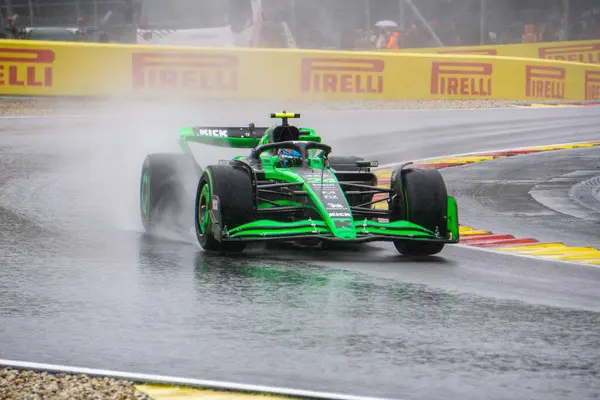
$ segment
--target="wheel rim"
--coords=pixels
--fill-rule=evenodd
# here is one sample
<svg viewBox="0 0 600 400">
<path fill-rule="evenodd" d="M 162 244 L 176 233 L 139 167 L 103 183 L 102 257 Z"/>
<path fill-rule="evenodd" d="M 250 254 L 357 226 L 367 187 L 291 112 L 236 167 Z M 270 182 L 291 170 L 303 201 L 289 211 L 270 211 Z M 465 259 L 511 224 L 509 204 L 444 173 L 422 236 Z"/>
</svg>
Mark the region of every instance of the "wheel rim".
<svg viewBox="0 0 600 400">
<path fill-rule="evenodd" d="M 145 217 L 149 217 L 150 199 L 150 178 L 148 172 L 144 172 L 142 177 L 141 194 L 141 204 L 142 212 Z"/>
<path fill-rule="evenodd" d="M 205 233 L 208 227 L 209 220 L 208 207 L 210 199 L 210 195 L 209 191 L 208 184 L 205 184 L 201 192 L 199 201 L 198 206 L 198 224 L 201 234 Z"/>
</svg>

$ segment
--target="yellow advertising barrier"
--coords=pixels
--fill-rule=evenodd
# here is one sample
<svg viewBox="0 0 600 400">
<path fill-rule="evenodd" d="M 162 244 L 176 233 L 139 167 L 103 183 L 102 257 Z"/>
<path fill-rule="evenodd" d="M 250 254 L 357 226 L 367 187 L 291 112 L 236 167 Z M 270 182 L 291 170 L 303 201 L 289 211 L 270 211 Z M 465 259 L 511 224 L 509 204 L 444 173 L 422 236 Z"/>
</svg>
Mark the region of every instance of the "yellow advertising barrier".
<svg viewBox="0 0 600 400">
<path fill-rule="evenodd" d="M 600 65 L 502 57 L 407 54 L 393 52 L 345 52 L 269 49 L 194 48 L 134 45 L 65 43 L 24 41 L 0 41 L 0 95 L 128 97 L 155 98 L 170 96 L 205 98 L 328 100 L 453 99 L 560 100 L 600 100 Z"/>
<path fill-rule="evenodd" d="M 554 60 L 596 64 L 600 64 L 600 40 L 585 40 L 587 41 L 555 42 L 524 44 L 493 45 L 483 46 L 474 46 L 431 48 L 409 49 L 398 50 L 403 53 L 444 54 L 483 55 Z"/>
</svg>

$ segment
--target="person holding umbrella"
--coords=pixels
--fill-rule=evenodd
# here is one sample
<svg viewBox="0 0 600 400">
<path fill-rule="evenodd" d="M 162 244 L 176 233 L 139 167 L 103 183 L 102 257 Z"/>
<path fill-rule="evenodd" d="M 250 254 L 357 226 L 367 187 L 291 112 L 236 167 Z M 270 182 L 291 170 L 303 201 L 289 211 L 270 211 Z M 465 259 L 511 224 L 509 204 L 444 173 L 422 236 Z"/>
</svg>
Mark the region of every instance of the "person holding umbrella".
<svg viewBox="0 0 600 400">
<path fill-rule="evenodd" d="M 396 22 L 388 20 L 384 20 L 376 23 L 375 27 L 379 32 L 379 36 L 376 45 L 377 49 L 399 49 L 399 38 L 398 25 Z"/>
</svg>

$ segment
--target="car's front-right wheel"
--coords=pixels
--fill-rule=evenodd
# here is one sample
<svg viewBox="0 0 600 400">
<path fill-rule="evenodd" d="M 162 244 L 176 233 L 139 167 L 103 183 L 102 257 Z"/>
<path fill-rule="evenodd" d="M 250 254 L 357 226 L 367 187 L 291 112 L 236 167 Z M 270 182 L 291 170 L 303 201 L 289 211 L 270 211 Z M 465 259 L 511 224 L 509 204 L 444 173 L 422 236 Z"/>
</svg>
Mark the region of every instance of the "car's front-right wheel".
<svg viewBox="0 0 600 400">
<path fill-rule="evenodd" d="M 447 189 L 441 173 L 434 169 L 405 169 L 399 168 L 394 171 L 390 186 L 394 199 L 389 205 L 391 213 L 390 221 L 406 220 L 438 234 L 442 236 L 447 236 Z M 394 245 L 401 254 L 411 256 L 425 256 L 437 254 L 444 248 L 444 243 L 418 240 L 395 240 Z"/>
</svg>

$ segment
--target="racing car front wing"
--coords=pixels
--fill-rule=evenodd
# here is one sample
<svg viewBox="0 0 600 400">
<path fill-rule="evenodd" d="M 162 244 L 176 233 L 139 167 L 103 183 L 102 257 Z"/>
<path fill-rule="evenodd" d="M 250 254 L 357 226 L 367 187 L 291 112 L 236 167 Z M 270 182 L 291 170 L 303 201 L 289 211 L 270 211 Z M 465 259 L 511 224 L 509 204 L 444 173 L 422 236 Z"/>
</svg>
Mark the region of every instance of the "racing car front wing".
<svg viewBox="0 0 600 400">
<path fill-rule="evenodd" d="M 284 222 L 267 219 L 262 219 L 234 227 L 222 226 L 222 220 L 219 208 L 210 210 L 213 232 L 218 240 L 224 241 L 239 241 L 252 242 L 274 240 L 314 240 L 352 242 L 390 241 L 399 240 L 409 240 L 454 243 L 459 243 L 459 229 L 457 203 L 453 197 L 448 196 L 448 204 L 446 220 L 447 226 L 447 235 L 441 235 L 409 221 L 403 220 L 388 222 L 380 222 L 369 218 L 357 219 L 337 220 L 346 227 L 346 232 L 350 234 L 345 237 L 335 236 L 325 221 L 309 219 L 291 222 Z M 218 203 L 219 199 L 216 195 L 212 202 Z"/>
<path fill-rule="evenodd" d="M 440 236 L 434 232 L 407 221 L 398 221 L 385 223 L 369 220 L 355 220 L 351 223 L 356 232 L 356 237 L 348 239 L 333 236 L 324 221 L 310 220 L 293 222 L 280 222 L 268 220 L 260 220 L 240 226 L 230 230 L 223 229 L 222 241 L 252 241 L 317 239 L 327 241 L 360 242 L 383 241 L 391 241 L 400 239 L 454 243 L 458 243 L 458 237 L 451 230 L 447 236 Z"/>
</svg>

